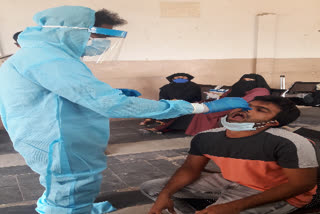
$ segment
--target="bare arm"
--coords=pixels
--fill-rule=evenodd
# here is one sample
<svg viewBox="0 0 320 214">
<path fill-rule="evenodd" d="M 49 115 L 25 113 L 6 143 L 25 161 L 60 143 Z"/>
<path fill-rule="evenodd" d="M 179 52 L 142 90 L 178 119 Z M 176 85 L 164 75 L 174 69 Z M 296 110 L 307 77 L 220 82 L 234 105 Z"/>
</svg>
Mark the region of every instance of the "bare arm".
<svg viewBox="0 0 320 214">
<path fill-rule="evenodd" d="M 288 182 L 275 187 L 258 194 L 238 200 L 223 204 L 219 205 L 214 205 L 195 213 L 200 214 L 237 214 L 241 211 L 262 205 L 273 202 L 284 200 L 290 198 L 308 191 L 315 187 L 316 183 L 317 175 L 317 168 L 292 169 L 288 169 L 284 168 L 284 171 L 288 178 Z"/>
<path fill-rule="evenodd" d="M 172 195 L 185 186 L 191 183 L 196 180 L 200 177 L 202 171 L 207 164 L 209 159 L 203 156 L 189 155 L 188 156 L 184 163 L 175 173 L 170 179 L 166 185 L 160 193 L 155 203 L 149 212 L 149 214 L 161 214 L 161 210 L 168 209 L 172 213 L 174 213 L 173 208 L 173 203 L 170 198 Z"/>
<path fill-rule="evenodd" d="M 203 156 L 189 155 L 185 161 L 182 166 L 178 169 L 168 182 L 166 186 L 163 189 L 160 194 L 165 194 L 169 196 L 170 197 L 176 192 L 185 186 L 191 183 L 199 178 L 202 171 L 207 164 L 209 160 L 209 159 Z"/>
</svg>

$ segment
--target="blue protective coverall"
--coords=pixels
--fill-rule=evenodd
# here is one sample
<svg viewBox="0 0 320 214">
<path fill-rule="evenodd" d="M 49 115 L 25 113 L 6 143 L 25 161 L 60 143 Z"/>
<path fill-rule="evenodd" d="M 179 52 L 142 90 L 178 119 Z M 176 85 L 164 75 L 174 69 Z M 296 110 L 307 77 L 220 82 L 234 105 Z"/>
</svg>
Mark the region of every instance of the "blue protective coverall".
<svg viewBox="0 0 320 214">
<path fill-rule="evenodd" d="M 119 90 L 111 87 L 107 84 L 96 79 L 90 70 L 80 59 L 91 33 L 86 30 L 67 28 L 42 28 L 43 25 L 91 28 L 95 20 L 95 11 L 88 8 L 75 6 L 64 6 L 45 10 L 36 14 L 34 20 L 38 26 L 26 28 L 20 35 L 18 41 L 22 48 L 4 63 L 0 69 L 0 112 L 3 123 L 10 136 L 15 148 L 24 158 L 27 164 L 36 172 L 40 174 L 40 182 L 46 189 L 42 196 L 38 201 L 36 210 L 40 213 L 53 214 L 74 214 L 103 213 L 115 210 L 109 202 L 93 203 L 99 191 L 102 177 L 102 171 L 107 168 L 105 152 L 109 136 L 109 118 L 173 118 L 192 113 L 193 109 L 192 105 L 184 101 L 158 101 L 126 96 Z"/>
</svg>

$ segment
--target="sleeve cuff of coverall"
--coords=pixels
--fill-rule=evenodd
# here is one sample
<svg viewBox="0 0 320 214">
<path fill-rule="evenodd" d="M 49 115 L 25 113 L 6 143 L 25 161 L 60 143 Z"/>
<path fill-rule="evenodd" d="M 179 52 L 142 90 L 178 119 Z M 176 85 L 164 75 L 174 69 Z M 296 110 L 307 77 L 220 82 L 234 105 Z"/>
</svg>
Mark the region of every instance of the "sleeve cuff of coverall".
<svg viewBox="0 0 320 214">
<path fill-rule="evenodd" d="M 194 114 L 205 113 L 209 112 L 209 108 L 204 104 L 200 103 L 202 104 L 198 103 L 191 103 L 194 109 L 192 113 Z"/>
</svg>

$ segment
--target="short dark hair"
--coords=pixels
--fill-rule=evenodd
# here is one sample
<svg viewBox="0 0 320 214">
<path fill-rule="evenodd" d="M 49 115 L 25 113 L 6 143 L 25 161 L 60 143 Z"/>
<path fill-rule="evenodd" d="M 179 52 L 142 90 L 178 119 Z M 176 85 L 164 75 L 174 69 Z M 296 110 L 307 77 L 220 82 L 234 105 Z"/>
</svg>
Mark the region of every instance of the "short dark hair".
<svg viewBox="0 0 320 214">
<path fill-rule="evenodd" d="M 95 13 L 95 22 L 94 26 L 96 27 L 100 27 L 101 25 L 106 24 L 114 26 L 117 26 L 127 24 L 127 21 L 121 18 L 120 18 L 118 14 L 105 9 L 101 9 Z"/>
<path fill-rule="evenodd" d="M 279 123 L 278 127 L 284 126 L 296 120 L 300 115 L 300 111 L 297 107 L 295 103 L 287 98 L 276 96 L 268 95 L 270 96 L 258 96 L 254 98 L 254 101 L 259 101 L 268 102 L 277 105 L 279 108 L 280 106 L 280 111 L 273 119 L 278 121 Z"/>
<path fill-rule="evenodd" d="M 17 44 L 18 42 L 17 41 L 19 34 L 23 31 L 18 31 L 20 32 L 16 32 L 13 36 L 13 40 L 14 39 Z"/>
</svg>

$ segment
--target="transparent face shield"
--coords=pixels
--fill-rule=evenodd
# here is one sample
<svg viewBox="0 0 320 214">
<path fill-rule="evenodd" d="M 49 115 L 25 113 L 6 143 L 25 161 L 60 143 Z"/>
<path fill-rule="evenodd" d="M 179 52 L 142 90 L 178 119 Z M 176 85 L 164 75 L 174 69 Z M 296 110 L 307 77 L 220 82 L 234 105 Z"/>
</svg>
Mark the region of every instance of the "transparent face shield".
<svg viewBox="0 0 320 214">
<path fill-rule="evenodd" d="M 104 28 L 93 27 L 87 30 L 92 34 L 87 44 L 85 51 L 83 55 L 83 61 L 93 61 L 97 63 L 101 63 L 105 61 L 114 61 L 118 59 L 121 50 L 125 39 L 128 32 L 116 30 Z"/>
<path fill-rule="evenodd" d="M 97 27 L 87 28 L 78 27 L 60 26 L 41 26 L 44 28 L 70 28 L 80 30 L 86 30 L 92 34 L 88 42 L 84 52 L 82 56 L 84 61 L 95 61 L 96 63 L 100 63 L 104 61 L 114 61 L 118 59 L 121 50 L 125 39 L 128 32 L 117 30 Z"/>
</svg>

